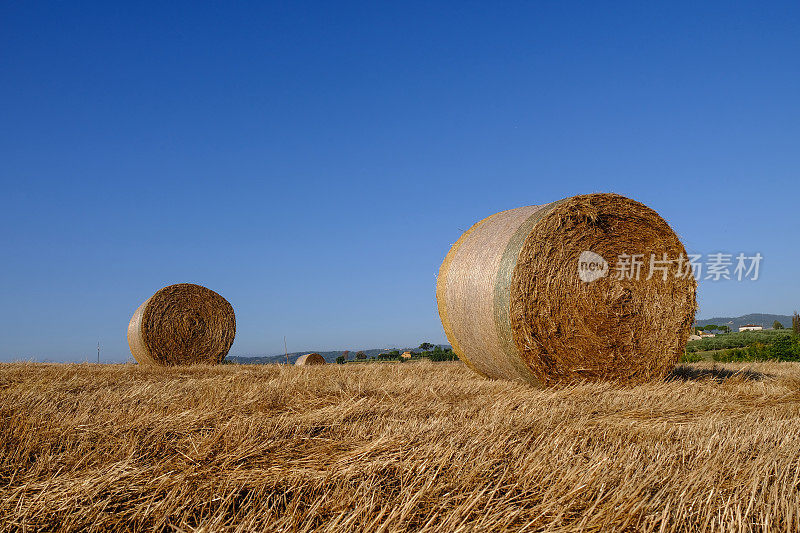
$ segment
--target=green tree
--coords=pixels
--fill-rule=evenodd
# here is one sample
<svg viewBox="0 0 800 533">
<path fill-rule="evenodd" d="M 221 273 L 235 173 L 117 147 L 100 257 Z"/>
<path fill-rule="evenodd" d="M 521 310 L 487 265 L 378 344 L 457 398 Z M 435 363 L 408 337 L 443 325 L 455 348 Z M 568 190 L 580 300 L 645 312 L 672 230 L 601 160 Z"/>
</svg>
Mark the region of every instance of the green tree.
<svg viewBox="0 0 800 533">
<path fill-rule="evenodd" d="M 336 358 L 336 363 L 339 364 L 345 364 L 346 360 L 346 357 L 343 355 L 341 355 Z"/>
<path fill-rule="evenodd" d="M 434 350 L 429 357 L 431 361 L 452 361 L 457 359 L 455 353 L 448 349 L 446 350 L 439 346 L 437 346 Z"/>
<path fill-rule="evenodd" d="M 713 324 L 709 324 L 704 327 L 704 330 L 709 332 L 714 330 L 718 330 L 719 328 L 718 326 Z"/>
<path fill-rule="evenodd" d="M 366 354 L 362 351 L 358 351 L 357 353 L 356 351 L 355 358 L 357 360 L 363 360 L 367 359 L 367 358 Z"/>
<path fill-rule="evenodd" d="M 422 351 L 430 351 L 434 346 L 433 344 L 426 342 L 424 342 L 419 345 L 418 349 Z"/>
<path fill-rule="evenodd" d="M 773 324 L 773 329 L 778 330 L 783 329 L 783 327 L 782 323 L 776 320 Z"/>
<path fill-rule="evenodd" d="M 800 315 L 795 311 L 792 318 L 792 324 L 793 334 L 796 335 L 800 335 Z"/>
<path fill-rule="evenodd" d="M 724 325 L 719 327 L 719 330 L 725 333 L 729 333 L 730 331 L 730 327 L 726 325 Z"/>
</svg>

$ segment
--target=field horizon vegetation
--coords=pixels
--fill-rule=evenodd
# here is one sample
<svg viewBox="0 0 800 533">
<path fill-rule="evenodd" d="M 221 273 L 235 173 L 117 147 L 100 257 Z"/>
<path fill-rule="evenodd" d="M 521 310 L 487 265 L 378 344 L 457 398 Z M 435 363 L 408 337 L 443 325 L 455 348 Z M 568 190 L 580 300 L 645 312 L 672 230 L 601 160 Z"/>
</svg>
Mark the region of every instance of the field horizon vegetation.
<svg viewBox="0 0 800 533">
<path fill-rule="evenodd" d="M 792 335 L 792 315 L 752 313 L 736 317 L 723 317 L 697 320 L 691 331 L 698 329 L 716 333 L 718 337 L 692 341 L 687 344 L 687 357 L 682 358 L 682 362 L 711 361 L 715 353 L 724 349 L 745 348 L 756 343 L 769 344 L 774 340 L 773 334 Z M 414 355 L 414 359 L 427 358 L 434 361 L 456 359 L 449 344 L 434 344 L 425 342 L 416 347 L 375 348 L 355 350 L 311 350 L 291 352 L 287 354 L 267 355 L 246 355 L 228 356 L 224 362 L 232 364 L 281 364 L 286 362 L 293 363 L 299 356 L 311 352 L 320 353 L 329 363 L 340 362 L 388 361 L 399 360 L 402 352 L 410 350 Z M 766 329 L 761 331 L 749 332 L 725 331 L 719 328 L 732 328 L 725 323 L 732 324 L 734 329 L 749 322 L 770 325 L 779 322 L 783 328 L 778 330 Z M 768 353 L 758 355 L 765 360 L 775 359 Z"/>
<path fill-rule="evenodd" d="M 536 389 L 512 382 L 480 378 L 459 362 L 416 361 L 406 364 L 298 366 L 283 365 L 231 365 L 160 368 L 120 365 L 0 364 L 0 521 L 5 529 L 83 531 L 262 531 L 295 530 L 299 531 L 636 530 L 800 530 L 800 363 L 680 364 L 666 379 L 632 387 L 586 384 Z"/>
<path fill-rule="evenodd" d="M 791 361 L 800 361 L 800 336 L 794 329 L 783 328 L 765 330 L 722 333 L 712 337 L 689 341 L 682 362 L 694 362 L 705 359 L 721 362 Z"/>
</svg>

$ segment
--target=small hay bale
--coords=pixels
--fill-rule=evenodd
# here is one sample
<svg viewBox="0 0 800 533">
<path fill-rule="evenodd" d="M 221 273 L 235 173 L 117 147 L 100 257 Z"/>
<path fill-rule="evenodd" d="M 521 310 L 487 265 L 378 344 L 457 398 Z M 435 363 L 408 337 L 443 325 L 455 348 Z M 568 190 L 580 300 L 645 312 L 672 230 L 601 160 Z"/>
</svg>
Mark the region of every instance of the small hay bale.
<svg viewBox="0 0 800 533">
<path fill-rule="evenodd" d="M 128 327 L 128 342 L 132 354 L 139 364 L 176 365 L 207 364 L 218 364 L 224 359 L 230 349 L 235 337 L 235 315 L 231 304 L 216 292 L 199 285 L 184 283 L 163 287 L 144 302 L 134 313 Z"/>
<path fill-rule="evenodd" d="M 670 226 L 654 211 L 640 203 L 616 194 L 594 194 L 571 197 L 546 205 L 525 207 L 497 213 L 473 225 L 452 247 L 441 266 L 437 282 L 437 302 L 444 329 L 455 352 L 466 365 L 485 377 L 509 379 L 539 385 L 586 381 L 610 381 L 620 383 L 638 383 L 662 377 L 673 367 L 683 353 L 696 310 L 696 281 L 692 275 L 677 277 L 677 261 L 664 279 L 661 270 L 647 280 L 651 256 L 676 260 L 687 255 L 684 247 Z M 642 254 L 643 266 L 639 279 L 620 277 L 616 269 L 620 255 Z M 579 261 L 587 256 L 607 261 L 604 269 L 589 272 L 580 270 Z"/>
<path fill-rule="evenodd" d="M 295 365 L 299 366 L 320 365 L 326 364 L 325 359 L 320 354 L 315 352 L 307 354 L 301 356 L 296 360 Z"/>
</svg>

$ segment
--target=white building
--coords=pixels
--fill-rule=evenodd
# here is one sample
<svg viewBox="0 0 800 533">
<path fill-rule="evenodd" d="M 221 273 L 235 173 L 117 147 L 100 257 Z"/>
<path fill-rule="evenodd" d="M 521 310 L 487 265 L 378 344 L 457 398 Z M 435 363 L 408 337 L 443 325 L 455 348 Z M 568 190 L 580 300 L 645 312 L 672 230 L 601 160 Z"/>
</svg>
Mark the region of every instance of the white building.
<svg viewBox="0 0 800 533">
<path fill-rule="evenodd" d="M 739 332 L 746 331 L 754 331 L 763 330 L 763 327 L 759 325 L 751 324 L 746 324 L 748 325 L 740 326 L 738 329 Z"/>
</svg>

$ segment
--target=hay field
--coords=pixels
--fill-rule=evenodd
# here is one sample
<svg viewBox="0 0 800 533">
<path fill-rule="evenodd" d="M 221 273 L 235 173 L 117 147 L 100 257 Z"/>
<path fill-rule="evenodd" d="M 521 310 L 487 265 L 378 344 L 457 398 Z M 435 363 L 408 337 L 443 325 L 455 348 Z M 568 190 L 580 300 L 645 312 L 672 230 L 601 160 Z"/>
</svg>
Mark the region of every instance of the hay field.
<svg viewBox="0 0 800 533">
<path fill-rule="evenodd" d="M 148 369 L 131 366 L 0 364 L 0 527 L 4 530 L 206 530 L 432 531 L 505 530 L 800 530 L 800 365 L 792 363 L 712 366 L 703 363 L 681 367 L 666 381 L 623 389 L 600 384 L 538 390 L 506 382 L 481 379 L 458 362 L 309 367 L 281 366 L 236 366 Z"/>
</svg>

